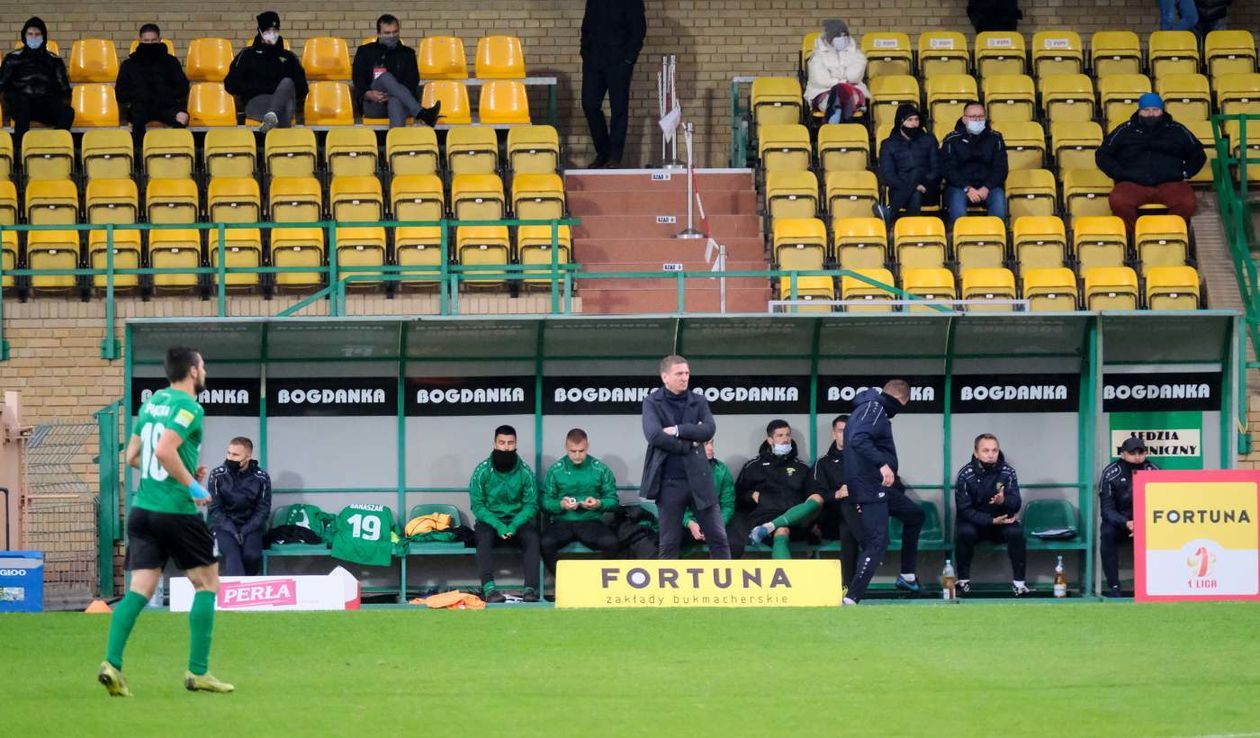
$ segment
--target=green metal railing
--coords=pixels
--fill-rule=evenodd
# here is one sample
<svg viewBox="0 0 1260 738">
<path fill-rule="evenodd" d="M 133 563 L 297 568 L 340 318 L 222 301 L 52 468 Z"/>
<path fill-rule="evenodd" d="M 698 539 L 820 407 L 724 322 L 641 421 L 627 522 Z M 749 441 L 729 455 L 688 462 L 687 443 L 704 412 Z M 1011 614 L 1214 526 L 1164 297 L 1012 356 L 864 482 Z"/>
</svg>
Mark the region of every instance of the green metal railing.
<svg viewBox="0 0 1260 738">
<path fill-rule="evenodd" d="M 94 414 L 98 424 L 98 590 L 101 596 L 107 598 L 113 595 L 114 567 L 114 548 L 121 535 L 119 496 L 121 485 L 121 461 L 122 439 L 120 422 L 125 416 L 122 400 L 109 404 Z"/>
</svg>

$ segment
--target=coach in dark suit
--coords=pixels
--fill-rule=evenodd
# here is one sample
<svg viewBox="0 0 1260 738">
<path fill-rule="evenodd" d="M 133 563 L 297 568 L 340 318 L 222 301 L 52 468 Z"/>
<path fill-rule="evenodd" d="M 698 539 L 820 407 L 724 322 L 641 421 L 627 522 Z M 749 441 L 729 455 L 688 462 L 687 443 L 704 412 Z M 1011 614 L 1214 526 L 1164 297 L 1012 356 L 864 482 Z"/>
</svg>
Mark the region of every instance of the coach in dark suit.
<svg viewBox="0 0 1260 738">
<path fill-rule="evenodd" d="M 716 425 L 705 398 L 688 390 L 690 373 L 687 359 L 672 354 L 661 361 L 659 372 L 664 386 L 652 392 L 644 399 L 642 417 L 643 432 L 648 443 L 640 496 L 657 502 L 659 514 L 659 559 L 673 559 L 679 557 L 684 511 L 691 505 L 713 559 L 730 559 L 730 551 L 711 469 L 703 445 L 715 435 Z"/>
</svg>

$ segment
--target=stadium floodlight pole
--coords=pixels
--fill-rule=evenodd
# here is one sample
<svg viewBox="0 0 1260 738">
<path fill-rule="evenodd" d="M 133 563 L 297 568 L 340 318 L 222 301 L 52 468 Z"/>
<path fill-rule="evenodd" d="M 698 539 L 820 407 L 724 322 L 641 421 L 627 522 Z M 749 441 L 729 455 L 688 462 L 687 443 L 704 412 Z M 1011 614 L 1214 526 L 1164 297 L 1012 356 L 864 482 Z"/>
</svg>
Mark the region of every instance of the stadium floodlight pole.
<svg viewBox="0 0 1260 738">
<path fill-rule="evenodd" d="M 687 182 L 686 186 L 687 208 L 687 227 L 676 235 L 677 239 L 698 239 L 704 236 L 700 231 L 694 228 L 694 208 L 695 202 L 693 142 L 694 124 L 688 120 L 683 126 L 687 155 Z"/>
</svg>

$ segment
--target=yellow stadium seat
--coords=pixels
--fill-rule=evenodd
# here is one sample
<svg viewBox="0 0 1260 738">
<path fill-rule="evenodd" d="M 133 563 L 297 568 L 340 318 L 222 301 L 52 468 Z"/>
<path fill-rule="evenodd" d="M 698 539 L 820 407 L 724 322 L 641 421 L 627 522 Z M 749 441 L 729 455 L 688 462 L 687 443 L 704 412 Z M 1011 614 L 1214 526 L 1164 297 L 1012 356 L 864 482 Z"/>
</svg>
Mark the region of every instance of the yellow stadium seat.
<svg viewBox="0 0 1260 738">
<path fill-rule="evenodd" d="M 494 129 L 482 126 L 451 129 L 448 133 L 446 140 L 446 161 L 447 169 L 452 175 L 467 174 L 492 174 L 497 171 L 499 154 L 498 141 Z"/>
<path fill-rule="evenodd" d="M 540 220 L 563 219 L 565 212 L 565 195 L 563 182 L 560 176 L 554 173 L 544 174 L 518 174 L 512 178 L 512 208 L 515 218 L 522 220 Z"/>
<path fill-rule="evenodd" d="M 860 47 L 867 59 L 866 76 L 872 80 L 879 77 L 891 75 L 909 75 L 913 73 L 913 49 L 908 35 L 900 32 L 869 32 L 862 35 Z"/>
<path fill-rule="evenodd" d="M 560 154 L 559 139 L 556 129 L 549 125 L 529 125 L 527 126 L 514 126 L 508 130 L 506 148 L 509 165 L 513 173 L 546 173 L 556 171 L 559 165 Z"/>
<path fill-rule="evenodd" d="M 113 269 L 137 269 L 141 267 L 142 242 L 140 231 L 132 229 L 113 230 L 112 240 L 113 258 Z M 88 254 L 89 266 L 94 269 L 107 270 L 109 263 L 110 237 L 105 229 L 89 232 L 88 243 Z M 113 281 L 115 290 L 124 291 L 138 289 L 140 282 L 139 274 L 114 274 Z M 98 290 L 105 290 L 110 280 L 105 273 L 92 276 L 92 286 Z"/>
<path fill-rule="evenodd" d="M 1060 30 L 1038 32 L 1034 34 L 1031 49 L 1034 74 L 1039 78 L 1051 75 L 1070 74 L 1078 74 L 1084 71 L 1084 47 L 1078 34 L 1072 31 Z"/>
<path fill-rule="evenodd" d="M 1095 311 L 1110 310 L 1133 310 L 1138 308 L 1138 282 L 1136 273 L 1129 267 L 1100 267 L 1084 271 L 1085 293 L 1085 302 L 1087 309 Z"/>
<path fill-rule="evenodd" d="M 270 231 L 270 253 L 272 266 L 282 268 L 312 268 L 312 271 L 277 271 L 274 278 L 276 287 L 282 289 L 300 289 L 317 287 L 323 284 L 323 272 L 318 270 L 324 266 L 325 245 L 324 230 L 317 227 L 305 228 L 277 228 Z"/>
<path fill-rule="evenodd" d="M 795 123 L 790 124 L 765 124 L 758 129 L 758 150 L 762 169 L 767 172 L 776 171 L 792 171 L 809 169 L 811 164 L 811 147 L 809 133 L 805 126 Z"/>
<path fill-rule="evenodd" d="M 301 56 L 301 64 L 309 81 L 348 81 L 351 77 L 351 68 L 347 41 L 343 38 L 335 37 L 316 37 L 305 39 Z"/>
<path fill-rule="evenodd" d="M 453 36 L 430 36 L 422 38 L 417 51 L 419 71 L 422 80 L 462 80 L 468 77 L 465 48 L 461 39 Z"/>
<path fill-rule="evenodd" d="M 1036 268 L 1059 267 L 1064 266 L 1067 249 L 1066 232 L 1062 220 L 1053 216 L 1026 216 L 1016 218 L 1012 229 L 1014 255 L 1021 268 Z"/>
<path fill-rule="evenodd" d="M 182 179 L 149 179 L 146 186 L 145 203 L 147 222 L 157 224 L 191 224 L 197 221 L 200 211 L 200 201 L 198 188 L 196 182 L 190 178 Z"/>
<path fill-rule="evenodd" d="M 423 85 L 421 105 L 427 108 L 431 107 L 440 101 L 441 107 L 437 124 L 446 125 L 465 125 L 471 123 L 471 109 L 467 87 L 463 81 L 437 80 Z"/>
<path fill-rule="evenodd" d="M 1200 307 L 1200 279 L 1196 270 L 1189 266 L 1167 266 L 1150 268 L 1145 274 L 1146 282 L 1146 306 L 1152 310 L 1192 310 Z"/>
<path fill-rule="evenodd" d="M 1005 185 L 1009 214 L 1012 219 L 1026 216 L 1051 216 L 1056 212 L 1057 191 L 1053 173 L 1044 169 L 1028 169 L 1009 172 Z"/>
<path fill-rule="evenodd" d="M 906 75 L 892 75 L 872 78 L 869 86 L 871 94 L 870 106 L 876 125 L 893 124 L 897 107 L 906 102 L 920 106 L 920 87 L 916 78 Z"/>
<path fill-rule="evenodd" d="M 75 231 L 33 231 L 28 233 L 26 247 L 26 262 L 29 269 L 43 271 L 77 269 L 81 264 L 79 233 Z M 75 288 L 78 279 L 72 275 L 44 275 L 30 276 L 30 287 L 37 292 L 62 292 Z"/>
<path fill-rule="evenodd" d="M 753 80 L 751 91 L 751 109 L 757 126 L 780 124 L 792 124 L 800 122 L 803 93 L 797 79 L 786 77 L 759 77 Z"/>
<path fill-rule="evenodd" d="M 36 180 L 28 182 L 25 189 L 25 209 L 27 222 L 33 225 L 70 225 L 78 222 L 79 198 L 77 187 L 72 180 Z"/>
<path fill-rule="evenodd" d="M 385 262 L 387 244 L 385 228 L 377 226 L 338 228 L 336 232 L 336 253 L 342 276 L 354 274 L 359 275 L 370 275 L 379 274 Z M 380 279 L 370 278 L 348 282 L 348 286 L 355 289 L 366 288 L 374 288 L 380 285 Z"/>
<path fill-rule="evenodd" d="M 1145 75 L 1136 74 L 1132 75 L 1113 75 L 1099 79 L 1098 87 L 1099 99 L 1107 125 L 1107 130 L 1111 130 L 1119 124 L 1128 120 L 1137 109 L 1137 101 L 1142 94 L 1153 91 L 1150 81 Z"/>
<path fill-rule="evenodd" d="M 805 70 L 813 54 L 820 33 L 816 31 L 804 34 L 799 54 L 799 65 L 801 70 Z"/>
<path fill-rule="evenodd" d="M 234 97 L 227 94 L 222 82 L 200 82 L 192 85 L 188 102 L 189 126 L 198 127 L 237 126 L 237 116 Z"/>
<path fill-rule="evenodd" d="M 1070 169 L 1062 172 L 1064 205 L 1070 220 L 1074 223 L 1078 218 L 1093 216 L 1106 216 L 1111 214 L 1109 195 L 1114 186 L 1113 181 L 1099 170 L 1091 168 L 1088 169 Z"/>
<path fill-rule="evenodd" d="M 909 312 L 939 312 L 928 305 L 933 304 L 952 309 L 945 301 L 955 300 L 957 293 L 953 273 L 944 268 L 908 268 L 902 270 L 902 289 L 909 294 L 923 299 L 924 303 L 916 302 L 907 307 Z"/>
<path fill-rule="evenodd" d="M 496 35 L 483 37 L 478 41 L 475 58 L 475 75 L 481 79 L 523 79 L 526 75 L 525 62 L 520 38 L 513 36 Z"/>
<path fill-rule="evenodd" d="M 976 38 L 974 49 L 975 70 L 983 79 L 995 75 L 1018 75 L 1027 73 L 1026 58 L 1026 45 L 1023 36 L 1016 32 L 995 31 L 979 33 Z"/>
<path fill-rule="evenodd" d="M 772 240 L 775 264 L 779 270 L 822 270 L 827 252 L 827 238 L 826 227 L 822 220 L 816 218 L 798 219 L 785 219 L 777 219 L 772 225 Z"/>
<path fill-rule="evenodd" d="M 150 230 L 148 252 L 150 266 L 155 269 L 175 269 L 186 270 L 201 267 L 202 237 L 201 232 L 194 229 Z M 197 286 L 198 276 L 194 274 L 172 273 L 157 273 L 152 276 L 152 282 L 155 289 L 161 292 L 183 290 Z"/>
<path fill-rule="evenodd" d="M 406 226 L 395 228 L 395 259 L 398 266 L 411 267 L 419 266 L 440 267 L 442 260 L 442 227 Z M 401 284 L 408 287 L 431 287 L 440 284 L 436 269 L 430 272 L 412 272 L 410 276 L 402 279 Z M 426 175 L 403 175 L 407 176 L 428 176 Z"/>
<path fill-rule="evenodd" d="M 118 78 L 119 62 L 113 40 L 97 38 L 87 38 L 73 41 L 68 66 L 69 81 L 73 84 L 94 83 L 113 83 Z"/>
<path fill-rule="evenodd" d="M 11 133 L 6 130 L 0 130 L 0 180 L 8 180 L 12 178 L 13 174 L 15 155 L 13 140 Z"/>
<path fill-rule="evenodd" d="M 992 124 L 992 128 L 1001 134 L 1006 145 L 1009 171 L 1039 169 L 1045 166 L 1046 152 L 1045 133 L 1040 123 L 1029 121 L 1006 121 Z"/>
<path fill-rule="evenodd" d="M 5 231 L 0 234 L 0 281 L 0 287 L 7 290 L 15 287 L 15 278 L 11 275 L 11 271 L 17 268 L 19 252 L 18 235 L 16 231 Z"/>
<path fill-rule="evenodd" d="M 80 145 L 81 168 L 89 180 L 99 178 L 118 178 L 131 177 L 133 172 L 134 140 L 130 132 L 122 129 L 93 129 L 85 132 Z"/>
<path fill-rule="evenodd" d="M 88 182 L 86 189 L 86 211 L 88 224 L 132 224 L 137 221 L 139 213 L 139 197 L 137 187 L 133 179 L 97 179 Z"/>
<path fill-rule="evenodd" d="M 1151 73 L 1157 80 L 1167 74 L 1191 74 L 1200 72 L 1199 63 L 1200 59 L 1198 39 L 1192 31 L 1154 31 L 1148 39 L 1148 59 Z"/>
<path fill-rule="evenodd" d="M 332 179 L 329 190 L 329 210 L 333 219 L 340 222 L 369 222 L 383 220 L 385 202 L 380 181 L 374 176 L 339 176 Z"/>
<path fill-rule="evenodd" d="M 1212 163 L 1216 156 L 1216 151 L 1214 135 L 1210 121 L 1205 120 L 1189 120 L 1182 123 L 1200 142 L 1203 146 L 1207 161 L 1200 171 L 1191 177 L 1189 181 L 1195 185 L 1210 185 L 1213 181 Z"/>
<path fill-rule="evenodd" d="M 507 226 L 459 226 L 456 231 L 456 251 L 460 265 L 464 267 L 495 266 L 508 264 L 510 260 L 510 244 Z M 467 271 L 460 280 L 469 286 L 482 287 L 495 286 L 505 282 L 505 273 L 491 270 Z"/>
<path fill-rule="evenodd" d="M 879 187 L 876 175 L 868 170 L 859 172 L 833 172 L 827 175 L 825 183 L 828 211 L 833 218 L 864 217 L 872 214 L 872 207 L 879 199 Z"/>
<path fill-rule="evenodd" d="M 1226 74 L 1213 78 L 1213 85 L 1219 111 L 1224 115 L 1241 114 L 1260 114 L 1260 73 L 1248 73 L 1246 74 Z"/>
<path fill-rule="evenodd" d="M 1016 307 L 1008 302 L 1017 299 L 1015 276 L 1010 270 L 1003 268 L 978 268 L 963 270 L 962 275 L 962 299 L 969 301 L 1008 301 L 1000 302 L 969 304 L 963 307 L 968 312 L 1012 312 Z"/>
<path fill-rule="evenodd" d="M 71 104 L 75 112 L 74 125 L 78 127 L 117 127 L 119 123 L 119 111 L 112 84 L 98 83 L 84 83 L 72 87 Z"/>
<path fill-rule="evenodd" d="M 1249 30 L 1217 30 L 1208 33 L 1204 43 L 1206 64 L 1209 75 L 1214 78 L 1226 74 L 1249 73 L 1256 71 L 1257 48 L 1254 37 Z"/>
<path fill-rule="evenodd" d="M 1124 265 L 1128 242 L 1126 227 L 1123 221 L 1115 216 L 1084 216 L 1073 222 L 1073 253 L 1082 270 L 1097 267 L 1116 267 Z"/>
<path fill-rule="evenodd" d="M 274 128 L 266 134 L 264 146 L 265 161 L 268 174 L 273 177 L 313 176 L 316 168 L 316 142 L 314 132 L 308 128 Z"/>
<path fill-rule="evenodd" d="M 884 268 L 887 257 L 887 228 L 883 219 L 871 217 L 833 219 L 834 253 L 840 268 L 849 270 Z"/>
<path fill-rule="evenodd" d="M 953 246 L 960 268 L 993 268 L 1002 267 L 1005 261 L 1007 240 L 1006 227 L 1002 219 L 994 216 L 965 216 L 956 220 L 953 225 Z"/>
<path fill-rule="evenodd" d="M 868 166 L 870 159 L 870 148 L 869 137 L 865 127 L 856 123 L 825 124 L 818 129 L 817 150 L 818 160 L 824 172 L 865 170 Z"/>
<path fill-rule="evenodd" d="M 49 179 L 68 179 L 71 175 L 74 158 L 74 146 L 70 131 L 55 129 L 31 129 L 24 136 L 21 143 L 24 174 L 28 180 Z"/>
<path fill-rule="evenodd" d="M 153 129 L 146 132 L 143 143 L 143 152 L 145 173 L 150 178 L 173 179 L 192 177 L 195 154 L 194 141 L 191 131 L 184 129 Z"/>
<path fill-rule="evenodd" d="M 189 44 L 186 56 L 185 69 L 186 75 L 190 82 L 222 82 L 225 78 L 233 58 L 233 48 L 231 42 L 224 38 L 198 38 L 192 40 Z"/>
<path fill-rule="evenodd" d="M 553 248 L 552 229 L 548 226 L 519 226 L 517 233 L 517 251 L 519 263 L 523 265 L 538 265 L 542 268 L 536 271 L 531 270 L 525 274 L 537 274 L 542 276 L 536 278 L 525 277 L 525 285 L 536 285 L 551 286 L 550 267 L 552 262 Z M 555 255 L 557 264 L 566 264 L 571 261 L 572 239 L 569 226 L 561 225 L 556 230 L 556 246 Z"/>
<path fill-rule="evenodd" d="M 492 80 L 482 85 L 479 100 L 479 121 L 487 125 L 527 125 L 531 123 L 527 93 L 523 82 L 516 80 Z"/>
<path fill-rule="evenodd" d="M 16 186 L 11 180 L 3 179 L 0 183 L 0 224 L 7 225 L 14 225 L 18 223 L 20 208 Z M 7 237 L 11 232 L 16 239 L 16 231 L 7 231 L 3 233 Z"/>
<path fill-rule="evenodd" d="M 879 313 L 892 312 L 894 307 L 891 303 L 898 295 L 881 286 L 874 285 L 852 276 L 844 275 L 841 280 L 841 299 L 847 302 L 852 301 L 856 304 L 843 305 L 845 312 L 860 313 L 874 312 Z M 895 288 L 895 282 L 891 271 L 881 268 L 853 270 L 855 273 L 891 288 Z"/>
<path fill-rule="evenodd" d="M 970 101 L 980 100 L 976 80 L 968 75 L 938 74 L 927 79 L 926 86 L 927 102 L 930 120 L 946 122 L 956 121 L 962 114 L 964 104 Z"/>
<path fill-rule="evenodd" d="M 405 174 L 432 174 L 437 172 L 440 154 L 436 135 L 432 128 L 425 127 L 401 127 L 390 129 L 386 136 L 386 156 L 391 172 L 396 175 Z"/>
<path fill-rule="evenodd" d="M 819 197 L 818 180 L 812 171 L 772 171 L 766 173 L 766 211 L 771 219 L 782 218 L 812 218 L 817 215 Z"/>
<path fill-rule="evenodd" d="M 453 177 L 451 181 L 451 211 L 456 220 L 466 221 L 468 220 L 502 220 L 506 207 L 502 180 L 497 175 L 489 174 L 460 174 Z"/>
<path fill-rule="evenodd" d="M 1082 74 L 1057 74 L 1039 78 L 1044 115 L 1052 124 L 1056 122 L 1077 121 L 1083 122 L 1092 120 L 1095 114 L 1096 103 L 1093 84 L 1090 78 Z"/>
<path fill-rule="evenodd" d="M 310 175 L 302 177 L 277 177 L 272 179 L 268 189 L 268 204 L 269 220 L 279 223 L 307 223 L 321 220 L 324 212 L 323 192 L 319 181 Z"/>
<path fill-rule="evenodd" d="M 211 179 L 207 191 L 206 207 L 209 223 L 254 223 L 261 221 L 262 209 L 258 181 L 251 177 L 216 177 Z"/>
<path fill-rule="evenodd" d="M 350 126 L 355 124 L 352 94 L 348 83 L 332 81 L 317 81 L 310 84 L 304 107 L 304 122 L 309 126 Z"/>
<path fill-rule="evenodd" d="M 968 74 L 970 63 L 970 54 L 965 36 L 961 33 L 953 31 L 928 31 L 920 35 L 918 46 L 919 69 L 922 77 L 926 79 L 942 74 Z"/>
<path fill-rule="evenodd" d="M 1229 143 L 1229 151 L 1233 157 L 1239 157 L 1242 153 L 1241 148 L 1243 144 L 1242 137 L 1243 130 L 1241 121 L 1236 120 L 1225 121 L 1224 131 Z M 1254 160 L 1260 156 L 1260 123 L 1250 119 L 1245 130 L 1247 155 L 1254 168 Z"/>
<path fill-rule="evenodd" d="M 1023 298 L 1028 301 L 1028 310 L 1032 312 L 1068 312 L 1077 310 L 1078 290 L 1076 277 L 1072 270 L 1064 267 L 1051 268 L 1028 269 L 1023 272 Z"/>
<path fill-rule="evenodd" d="M 1141 72 L 1142 56 L 1140 41 L 1136 33 L 1129 31 L 1101 31 L 1093 34 L 1091 38 L 1091 65 L 1094 76 L 1100 78 L 1116 74 L 1137 74 Z"/>
<path fill-rule="evenodd" d="M 795 279 L 795 303 L 784 307 L 788 313 L 831 312 L 833 306 L 825 303 L 834 299 L 835 284 L 833 277 L 822 275 L 797 275 Z M 792 300 L 793 279 L 789 276 L 779 277 L 778 296 L 780 300 Z M 807 304 L 816 301 L 821 304 Z"/>
<path fill-rule="evenodd" d="M 1096 169 L 1095 152 L 1102 142 L 1103 134 L 1099 124 L 1089 121 L 1061 121 L 1050 124 L 1052 148 L 1057 167 L 1061 171 L 1073 169 Z"/>
<path fill-rule="evenodd" d="M 894 253 L 896 260 L 902 268 L 941 268 L 947 257 L 947 243 L 945 226 L 941 218 L 925 216 L 908 216 L 897 219 L 894 225 Z"/>
<path fill-rule="evenodd" d="M 1166 74 L 1158 80 L 1157 89 L 1165 104 L 1165 110 L 1179 122 L 1184 124 L 1194 120 L 1207 120 L 1211 111 L 1212 97 L 1207 77 L 1200 74 Z"/>
<path fill-rule="evenodd" d="M 445 200 L 442 180 L 435 174 L 415 174 L 413 175 L 395 175 L 391 183 L 391 209 L 394 219 L 401 221 L 439 221 L 445 216 Z"/>
<path fill-rule="evenodd" d="M 257 268 L 262 265 L 262 240 L 260 230 L 255 228 L 241 228 L 239 229 L 225 229 L 223 236 L 223 262 L 225 269 L 236 269 Z M 259 286 L 261 282 L 261 275 L 255 272 L 225 274 L 224 285 L 233 290 L 246 290 Z M 219 236 L 217 232 L 211 231 L 208 238 L 209 266 L 217 268 L 220 262 L 219 251 Z M 217 285 L 217 275 L 210 279 Z"/>
<path fill-rule="evenodd" d="M 235 128 L 217 128 L 206 131 L 203 152 L 203 162 L 206 170 L 210 177 L 253 177 L 256 170 L 257 147 L 255 136 L 251 129 Z"/>
<path fill-rule="evenodd" d="M 349 175 L 372 175 L 376 172 L 378 151 L 376 135 L 374 131 L 362 127 L 332 129 L 327 133 L 324 150 L 327 167 L 332 176 Z"/>
<path fill-rule="evenodd" d="M 1188 228 L 1184 219 L 1176 215 L 1146 215 L 1138 218 L 1135 228 L 1134 241 L 1136 254 L 1144 272 L 1153 267 L 1185 265 L 1189 248 Z"/>
<path fill-rule="evenodd" d="M 1026 75 L 992 75 L 984 78 L 983 82 L 984 98 L 989 119 L 993 124 L 1032 121 L 1036 115 L 1036 92 L 1032 78 Z"/>
</svg>

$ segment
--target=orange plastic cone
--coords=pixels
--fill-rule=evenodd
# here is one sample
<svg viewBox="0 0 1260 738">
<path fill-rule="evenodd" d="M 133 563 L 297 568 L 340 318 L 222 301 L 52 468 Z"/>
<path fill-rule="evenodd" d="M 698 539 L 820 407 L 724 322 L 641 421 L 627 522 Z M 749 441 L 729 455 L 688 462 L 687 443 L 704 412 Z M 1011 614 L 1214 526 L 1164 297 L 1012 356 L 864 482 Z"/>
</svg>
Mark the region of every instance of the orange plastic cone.
<svg viewBox="0 0 1260 738">
<path fill-rule="evenodd" d="M 84 611 L 85 613 L 106 614 L 110 613 L 111 609 L 105 601 L 99 599 L 95 599 L 88 605 Z"/>
</svg>

